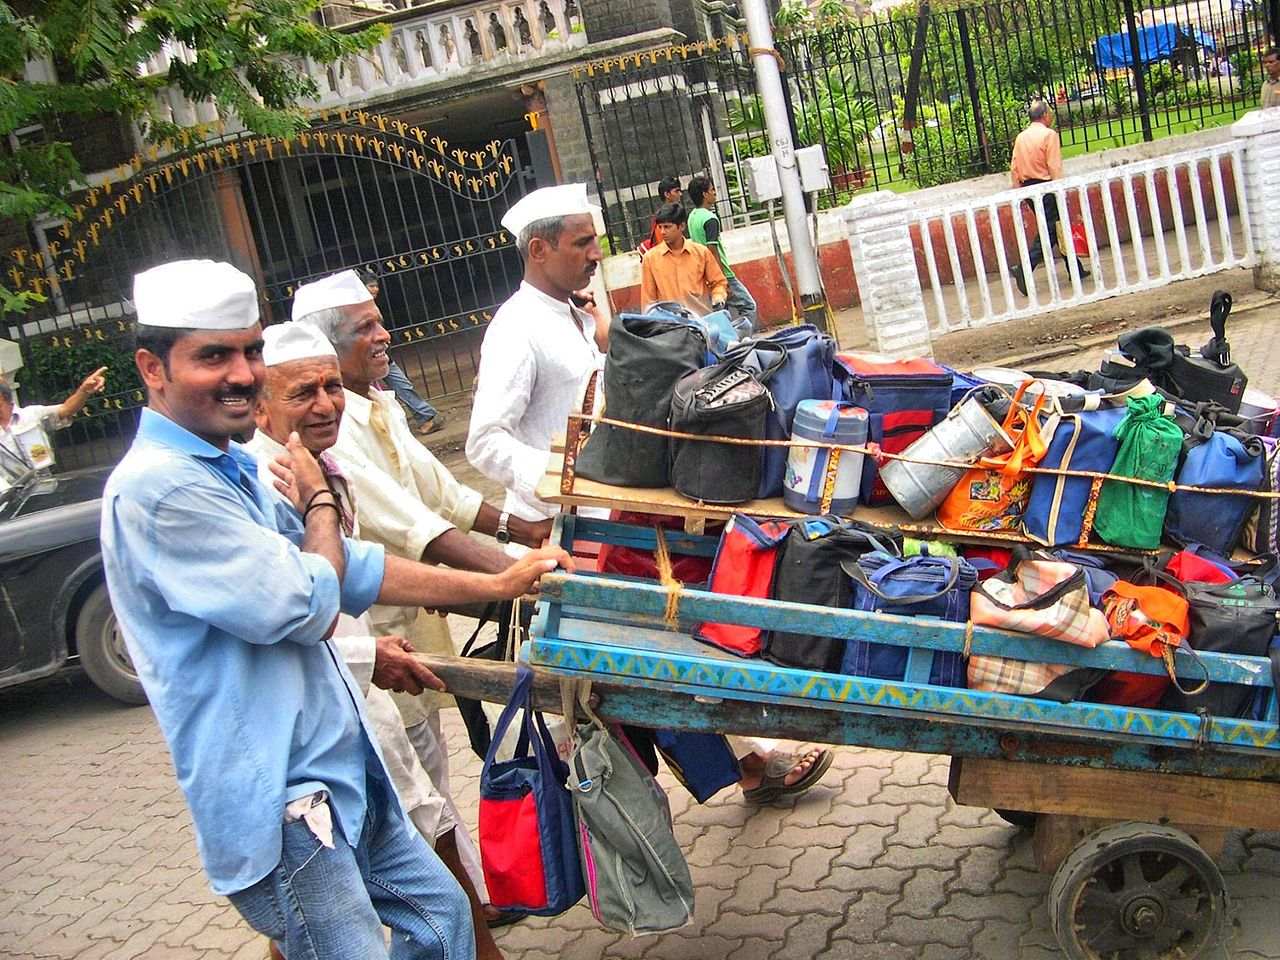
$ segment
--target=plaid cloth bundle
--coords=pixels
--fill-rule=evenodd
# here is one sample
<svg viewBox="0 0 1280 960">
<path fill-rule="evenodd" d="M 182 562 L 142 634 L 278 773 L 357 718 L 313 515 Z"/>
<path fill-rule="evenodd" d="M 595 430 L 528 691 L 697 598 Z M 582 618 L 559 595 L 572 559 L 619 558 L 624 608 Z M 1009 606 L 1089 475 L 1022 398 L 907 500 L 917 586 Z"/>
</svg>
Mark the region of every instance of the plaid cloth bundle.
<svg viewBox="0 0 1280 960">
<path fill-rule="evenodd" d="M 1108 640 L 1110 633 L 1104 614 L 1090 605 L 1084 570 L 1074 564 L 1050 559 L 1022 559 L 1014 570 L 977 584 L 971 596 L 971 620 L 975 624 L 1035 635 L 1092 648 Z M 1069 666 L 986 656 L 971 656 L 968 665 L 969 689 L 1025 695 L 1045 695 L 1052 684 L 1073 670 Z"/>
</svg>

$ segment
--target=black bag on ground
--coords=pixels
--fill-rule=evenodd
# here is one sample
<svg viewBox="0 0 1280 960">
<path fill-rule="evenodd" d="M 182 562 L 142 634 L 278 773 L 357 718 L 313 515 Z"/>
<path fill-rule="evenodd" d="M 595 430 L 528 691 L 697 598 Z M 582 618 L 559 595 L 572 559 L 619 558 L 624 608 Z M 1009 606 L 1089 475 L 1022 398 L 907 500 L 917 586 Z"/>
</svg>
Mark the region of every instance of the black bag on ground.
<svg viewBox="0 0 1280 960">
<path fill-rule="evenodd" d="M 773 399 L 757 374 L 745 367 L 739 358 L 686 374 L 676 385 L 671 402 L 670 429 L 675 432 L 759 440 L 764 439 L 767 418 Z M 672 438 L 670 484 L 685 497 L 711 503 L 741 503 L 755 498 L 760 482 L 762 459 L 759 447 Z M 781 350 L 778 363 L 785 362 L 786 352 Z"/>
<path fill-rule="evenodd" d="M 841 567 L 843 561 L 855 561 L 864 554 L 876 550 L 895 556 L 900 554 L 900 540 L 892 534 L 833 517 L 821 517 L 796 522 L 783 545 L 775 570 L 771 594 L 771 599 L 843 609 L 852 608 L 853 583 Z M 762 654 L 764 658 L 779 665 L 838 674 L 846 643 L 842 639 L 772 630 L 764 635 Z"/>
<path fill-rule="evenodd" d="M 499 662 L 513 659 L 508 647 L 514 603 L 508 600 L 488 603 L 475 629 L 461 650 L 460 657 Z M 487 756 L 491 742 L 491 729 L 481 701 L 455 696 L 455 700 L 467 731 L 470 745 L 474 753 L 482 759 Z M 482 630 L 490 622 L 496 622 L 497 634 L 495 639 L 478 647 L 476 643 Z M 522 622 L 520 626 L 522 639 L 527 639 L 527 623 Z M 532 605 L 524 605 L 523 609 L 528 609 L 532 614 Z"/>
<path fill-rule="evenodd" d="M 1185 585 L 1190 607 L 1190 624 L 1189 645 L 1196 651 L 1267 657 L 1271 640 L 1276 633 L 1280 603 L 1263 583 L 1254 576 L 1245 576 L 1234 582 L 1214 585 L 1191 583 Z M 1255 688 L 1212 681 L 1202 693 L 1188 696 L 1172 685 L 1160 701 L 1161 709 L 1194 713 L 1202 709 L 1215 716 L 1242 717 L 1248 713 Z"/>
<path fill-rule="evenodd" d="M 1179 395 L 1191 401 L 1214 401 L 1225 407 L 1233 414 L 1238 413 L 1248 379 L 1239 366 L 1231 361 L 1230 346 L 1226 338 L 1226 321 L 1232 308 L 1232 298 L 1229 292 L 1219 290 L 1214 293 L 1211 301 L 1210 320 L 1213 337 L 1194 354 L 1184 350 L 1175 353 L 1169 372 L 1169 379 Z"/>
<path fill-rule="evenodd" d="M 673 389 L 682 376 L 701 368 L 708 345 L 701 329 L 681 322 L 634 314 L 623 314 L 610 330 L 610 344 L 603 375 L 604 413 L 610 418 L 664 429 L 668 426 Z M 640 487 L 663 487 L 669 485 L 670 471 L 668 438 L 598 423 L 589 435 L 577 459 L 576 472 L 584 478 L 610 484 Z"/>
</svg>

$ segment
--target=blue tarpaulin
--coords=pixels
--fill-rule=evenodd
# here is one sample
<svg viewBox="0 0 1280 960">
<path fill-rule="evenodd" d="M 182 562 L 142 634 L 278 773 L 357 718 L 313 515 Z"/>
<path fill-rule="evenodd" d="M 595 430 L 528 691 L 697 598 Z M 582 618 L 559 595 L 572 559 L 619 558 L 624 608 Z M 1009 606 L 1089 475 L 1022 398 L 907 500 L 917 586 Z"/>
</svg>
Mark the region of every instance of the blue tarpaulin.
<svg viewBox="0 0 1280 960">
<path fill-rule="evenodd" d="M 1146 64 L 1169 58 L 1182 39 L 1211 50 L 1216 49 L 1213 39 L 1202 32 L 1174 24 L 1159 24 L 1142 28 L 1138 32 L 1138 44 L 1141 63 Z M 1095 47 L 1095 61 L 1099 69 L 1122 69 L 1132 67 L 1131 37 L 1126 31 L 1098 38 Z"/>
</svg>

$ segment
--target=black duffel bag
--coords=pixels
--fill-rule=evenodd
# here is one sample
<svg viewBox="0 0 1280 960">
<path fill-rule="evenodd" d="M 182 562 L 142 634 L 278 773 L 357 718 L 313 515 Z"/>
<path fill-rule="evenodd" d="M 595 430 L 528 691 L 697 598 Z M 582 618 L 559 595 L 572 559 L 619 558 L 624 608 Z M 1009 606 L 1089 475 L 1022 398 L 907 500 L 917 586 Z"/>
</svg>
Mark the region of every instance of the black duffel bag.
<svg viewBox="0 0 1280 960">
<path fill-rule="evenodd" d="M 1254 576 L 1245 576 L 1234 582 L 1219 584 L 1188 583 L 1184 585 L 1189 603 L 1190 633 L 1187 643 L 1197 651 L 1267 657 L 1269 644 L 1276 633 L 1280 603 L 1266 585 Z M 1194 713 L 1202 709 L 1215 716 L 1244 717 L 1249 711 L 1254 693 L 1254 687 L 1212 681 L 1202 693 L 1185 694 L 1175 686 L 1170 687 L 1159 703 L 1162 709 Z"/>
<path fill-rule="evenodd" d="M 668 427 L 673 389 L 682 376 L 701 368 L 708 347 L 701 329 L 685 323 L 642 315 L 624 313 L 610 329 L 610 342 L 603 375 L 604 413 L 609 418 L 664 429 Z M 603 483 L 639 487 L 664 487 L 669 485 L 670 467 L 668 438 L 598 423 L 589 435 L 577 459 L 576 470 L 581 477 Z"/>
<path fill-rule="evenodd" d="M 787 537 L 775 568 L 770 599 L 845 609 L 852 608 L 853 582 L 840 566 L 843 561 L 855 561 L 865 553 L 877 550 L 896 556 L 900 554 L 899 541 L 893 535 L 858 523 L 833 517 L 796 521 Z M 843 639 L 773 630 L 764 635 L 762 654 L 764 658 L 779 665 L 832 673 L 839 673 L 845 646 Z"/>
<path fill-rule="evenodd" d="M 670 428 L 672 432 L 760 440 L 765 438 L 766 418 L 774 402 L 763 382 L 786 360 L 785 348 L 776 353 L 776 363 L 760 375 L 746 367 L 741 356 L 686 375 L 677 383 L 671 402 Z M 671 485 L 682 495 L 703 502 L 729 504 L 746 502 L 757 497 L 762 463 L 760 447 L 671 438 Z"/>
</svg>

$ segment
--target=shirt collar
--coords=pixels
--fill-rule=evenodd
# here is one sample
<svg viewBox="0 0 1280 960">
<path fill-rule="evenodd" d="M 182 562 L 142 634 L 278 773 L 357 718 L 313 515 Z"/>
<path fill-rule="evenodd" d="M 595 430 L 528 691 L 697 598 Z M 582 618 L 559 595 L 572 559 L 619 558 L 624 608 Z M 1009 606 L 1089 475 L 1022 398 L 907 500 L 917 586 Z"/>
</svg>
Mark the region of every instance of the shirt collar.
<svg viewBox="0 0 1280 960">
<path fill-rule="evenodd" d="M 142 409 L 137 434 L 138 438 L 169 447 L 194 457 L 208 461 L 233 483 L 242 484 L 242 476 L 255 477 L 257 466 L 256 460 L 236 442 L 231 441 L 226 452 L 219 449 L 150 407 Z"/>
<path fill-rule="evenodd" d="M 665 241 L 658 245 L 657 249 L 660 251 L 660 255 L 683 255 L 687 253 L 691 253 L 690 246 L 690 240 L 686 239 L 680 250 L 675 250 L 669 247 Z"/>
<path fill-rule="evenodd" d="M 519 290 L 539 301 L 541 305 L 563 316 L 568 319 L 572 319 L 572 315 L 569 302 L 555 299 L 522 279 Z"/>
<path fill-rule="evenodd" d="M 371 399 L 361 396 L 348 389 L 344 388 L 345 402 L 343 417 L 353 419 L 363 426 L 369 424 L 372 403 Z M 371 397 L 376 389 L 371 387 L 370 391 Z"/>
</svg>

